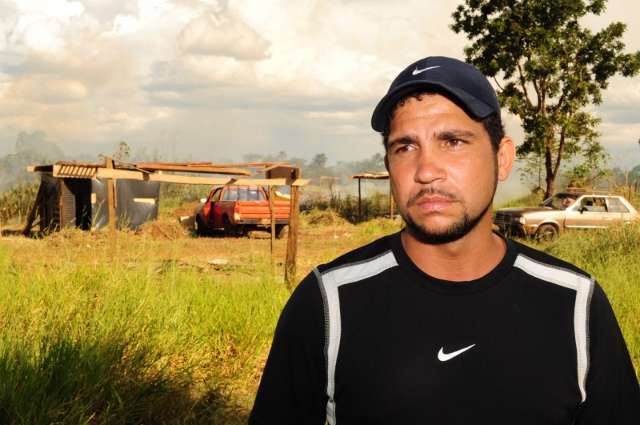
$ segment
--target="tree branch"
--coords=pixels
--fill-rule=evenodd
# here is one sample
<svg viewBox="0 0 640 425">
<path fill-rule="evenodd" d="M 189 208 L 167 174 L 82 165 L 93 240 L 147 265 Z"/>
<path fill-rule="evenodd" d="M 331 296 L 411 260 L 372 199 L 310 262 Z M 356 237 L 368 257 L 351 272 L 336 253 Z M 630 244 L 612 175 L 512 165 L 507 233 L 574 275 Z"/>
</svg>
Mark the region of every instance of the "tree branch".
<svg viewBox="0 0 640 425">
<path fill-rule="evenodd" d="M 554 107 L 554 112 L 556 115 L 561 108 L 564 102 L 566 94 L 566 89 L 564 90 L 562 94 L 556 105 Z"/>
<path fill-rule="evenodd" d="M 544 112 L 542 108 L 542 101 L 541 96 L 540 89 L 535 79 L 533 79 L 532 82 L 537 98 L 537 111 L 542 113 L 544 116 Z"/>
<path fill-rule="evenodd" d="M 500 84 L 494 75 L 493 79 L 495 83 L 498 87 L 501 90 L 499 91 L 504 91 L 504 89 Z"/>
<path fill-rule="evenodd" d="M 526 86 L 526 82 L 523 71 L 522 67 L 519 61 L 516 62 L 519 76 L 520 82 L 521 85 L 526 98 L 527 104 L 529 108 L 533 108 L 531 100 L 529 96 L 528 90 Z"/>
<path fill-rule="evenodd" d="M 554 167 L 553 174 L 554 176 L 557 175 L 561 161 L 565 142 L 566 128 L 564 125 L 561 130 L 560 137 L 559 145 L 558 147 L 557 156 Z"/>
<path fill-rule="evenodd" d="M 546 94 L 547 96 L 546 83 L 544 76 L 540 81 L 539 87 L 540 93 L 540 110 L 544 113 L 546 110 Z"/>
</svg>

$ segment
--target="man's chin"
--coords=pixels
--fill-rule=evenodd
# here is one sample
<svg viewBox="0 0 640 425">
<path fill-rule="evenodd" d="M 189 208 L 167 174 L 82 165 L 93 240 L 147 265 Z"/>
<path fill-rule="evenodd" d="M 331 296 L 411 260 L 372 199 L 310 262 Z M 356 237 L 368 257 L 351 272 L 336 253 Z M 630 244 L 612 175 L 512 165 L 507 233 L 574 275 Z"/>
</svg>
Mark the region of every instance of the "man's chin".
<svg viewBox="0 0 640 425">
<path fill-rule="evenodd" d="M 456 218 L 448 218 L 444 216 L 439 216 L 423 217 L 423 220 L 419 222 L 413 219 L 410 214 L 403 215 L 408 233 L 413 237 L 422 243 L 436 245 L 450 243 L 458 240 L 464 237 L 472 230 L 473 230 L 482 218 L 482 214 L 476 217 L 470 217 L 466 214 Z"/>
<path fill-rule="evenodd" d="M 466 229 L 464 225 L 456 225 L 445 228 L 426 228 L 411 221 L 405 220 L 407 230 L 410 235 L 422 243 L 436 245 L 450 243 L 460 239 L 466 235 L 472 229 Z"/>
</svg>

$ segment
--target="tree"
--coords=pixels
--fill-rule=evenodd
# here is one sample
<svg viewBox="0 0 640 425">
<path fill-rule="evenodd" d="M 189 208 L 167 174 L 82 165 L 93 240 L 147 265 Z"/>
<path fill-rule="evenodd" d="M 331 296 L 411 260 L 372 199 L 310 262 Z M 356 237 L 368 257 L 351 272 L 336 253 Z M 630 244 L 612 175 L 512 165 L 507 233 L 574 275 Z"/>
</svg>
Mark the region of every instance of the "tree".
<svg viewBox="0 0 640 425">
<path fill-rule="evenodd" d="M 117 149 L 114 153 L 113 155 L 113 159 L 118 161 L 125 162 L 129 160 L 131 153 L 131 149 L 127 142 L 125 141 L 120 141 Z"/>
<path fill-rule="evenodd" d="M 494 81 L 498 88 L 498 95 L 502 105 L 522 120 L 526 140 L 516 149 L 520 159 L 540 156 L 544 161 L 545 183 L 545 197 L 554 193 L 554 183 L 563 160 L 583 158 L 590 166 L 602 164 L 602 160 L 597 128 L 600 121 L 586 109 L 587 105 L 602 103 L 602 89 L 607 89 L 609 79 L 614 75 L 633 76 L 640 70 L 640 52 L 623 53 L 625 45 L 621 40 L 626 28 L 625 23 L 615 22 L 596 33 L 580 25 L 579 20 L 587 14 L 602 14 L 607 0 L 467 0 L 454 11 L 452 29 L 457 33 L 464 32 L 473 44 L 465 48 L 466 58 Z"/>
<path fill-rule="evenodd" d="M 328 159 L 327 155 L 323 153 L 319 153 L 319 154 L 314 155 L 308 167 L 312 167 L 321 170 L 325 169 L 327 164 Z"/>
</svg>

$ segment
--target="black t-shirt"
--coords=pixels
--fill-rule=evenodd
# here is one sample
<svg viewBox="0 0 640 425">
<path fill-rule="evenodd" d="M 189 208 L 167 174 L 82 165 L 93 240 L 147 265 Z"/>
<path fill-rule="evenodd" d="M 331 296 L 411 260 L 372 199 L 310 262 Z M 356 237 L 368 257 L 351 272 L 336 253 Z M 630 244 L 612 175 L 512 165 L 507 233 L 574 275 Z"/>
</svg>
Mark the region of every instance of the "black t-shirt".
<svg viewBox="0 0 640 425">
<path fill-rule="evenodd" d="M 604 292 L 586 273 L 572 265 L 510 240 L 503 260 L 483 278 L 467 282 L 446 282 L 423 273 L 406 254 L 397 233 L 351 252 L 315 270 L 298 285 L 280 318 L 249 423 L 255 425 L 318 425 L 326 423 L 344 425 L 385 424 L 599 424 L 640 424 L 640 389 L 621 333 Z"/>
</svg>

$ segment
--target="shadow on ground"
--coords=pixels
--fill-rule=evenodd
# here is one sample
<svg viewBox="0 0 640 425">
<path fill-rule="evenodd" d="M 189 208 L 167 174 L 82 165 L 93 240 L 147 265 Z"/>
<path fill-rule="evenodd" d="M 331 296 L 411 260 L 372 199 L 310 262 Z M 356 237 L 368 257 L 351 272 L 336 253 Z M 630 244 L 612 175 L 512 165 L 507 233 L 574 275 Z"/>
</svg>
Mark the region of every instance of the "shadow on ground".
<svg viewBox="0 0 640 425">
<path fill-rule="evenodd" d="M 247 423 L 247 413 L 227 400 L 220 389 L 213 387 L 195 392 L 189 369 L 179 370 L 162 365 L 162 356 L 146 348 L 134 337 L 119 337 L 101 341 L 73 341 L 68 338 L 46 338 L 35 345 L 22 342 L 0 340 L 0 423 L 10 425 L 87 424 L 236 424 Z"/>
</svg>

